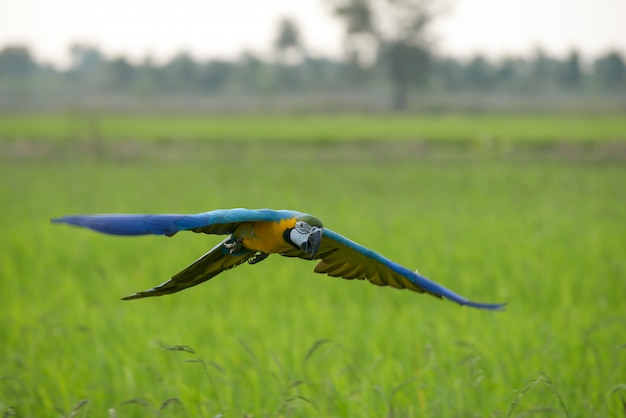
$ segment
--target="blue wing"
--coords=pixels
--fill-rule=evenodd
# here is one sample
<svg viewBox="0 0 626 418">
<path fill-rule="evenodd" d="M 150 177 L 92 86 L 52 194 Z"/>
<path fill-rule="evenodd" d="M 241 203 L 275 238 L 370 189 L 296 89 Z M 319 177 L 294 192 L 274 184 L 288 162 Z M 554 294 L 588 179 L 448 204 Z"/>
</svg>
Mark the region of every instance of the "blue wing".
<svg viewBox="0 0 626 418">
<path fill-rule="evenodd" d="M 187 230 L 212 234 L 232 234 L 239 223 L 258 221 L 277 221 L 302 215 L 299 211 L 261 209 L 257 210 L 241 209 L 227 209 L 189 215 L 171 214 L 148 215 L 136 214 L 111 214 L 67 216 L 51 220 L 55 223 L 62 223 L 84 227 L 107 234 L 132 236 L 150 234 L 171 236 L 180 231 Z M 232 253 L 225 245 L 231 238 L 227 238 L 195 262 L 174 276 L 168 281 L 151 289 L 122 298 L 126 300 L 170 294 L 201 283 L 214 277 L 224 271 L 240 265 L 254 256 L 254 251 L 243 250 Z"/>
<path fill-rule="evenodd" d="M 55 223 L 62 223 L 89 228 L 99 232 L 116 235 L 125 235 L 129 236 L 150 234 L 171 236 L 180 231 L 187 230 L 212 234 L 231 234 L 240 222 L 265 221 L 276 221 L 301 215 L 303 214 L 295 211 L 263 209 L 254 210 L 239 208 L 234 209 L 216 210 L 192 215 L 174 214 L 159 214 L 155 215 L 137 214 L 110 214 L 65 216 L 51 220 Z"/>
<path fill-rule="evenodd" d="M 390 286 L 401 289 L 405 288 L 421 293 L 425 292 L 440 298 L 448 299 L 459 304 L 484 309 L 499 310 L 504 308 L 504 304 L 477 303 L 455 293 L 441 285 L 388 259 L 381 255 L 365 247 L 354 242 L 331 230 L 324 228 L 323 239 L 317 258 L 322 260 L 315 266 L 315 272 L 328 274 L 330 276 L 348 279 L 368 279 L 371 283 L 381 286 Z"/>
</svg>

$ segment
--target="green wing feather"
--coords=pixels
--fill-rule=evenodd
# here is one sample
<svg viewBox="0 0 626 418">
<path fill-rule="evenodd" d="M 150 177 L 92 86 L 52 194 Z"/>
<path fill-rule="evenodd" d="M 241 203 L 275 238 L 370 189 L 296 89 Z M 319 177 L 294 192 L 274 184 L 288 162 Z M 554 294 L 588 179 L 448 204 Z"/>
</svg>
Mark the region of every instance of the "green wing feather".
<svg viewBox="0 0 626 418">
<path fill-rule="evenodd" d="M 461 296 L 439 284 L 365 247 L 354 242 L 331 230 L 325 228 L 320 248 L 315 258 L 320 260 L 313 271 L 335 277 L 350 279 L 367 280 L 371 283 L 380 286 L 389 286 L 400 289 L 407 289 L 421 293 L 427 293 L 439 298 L 445 298 L 462 305 L 485 309 L 499 310 L 503 308 L 503 304 L 478 303 Z M 308 259 L 307 255 L 294 249 L 281 255 Z"/>
<path fill-rule="evenodd" d="M 214 277 L 224 271 L 240 265 L 253 256 L 256 252 L 250 251 L 239 252 L 235 254 L 230 254 L 230 250 L 223 245 L 230 241 L 230 236 L 196 261 L 174 276 L 168 281 L 151 289 L 133 294 L 121 299 L 128 300 L 156 296 L 160 296 L 177 292 L 204 282 Z"/>
</svg>

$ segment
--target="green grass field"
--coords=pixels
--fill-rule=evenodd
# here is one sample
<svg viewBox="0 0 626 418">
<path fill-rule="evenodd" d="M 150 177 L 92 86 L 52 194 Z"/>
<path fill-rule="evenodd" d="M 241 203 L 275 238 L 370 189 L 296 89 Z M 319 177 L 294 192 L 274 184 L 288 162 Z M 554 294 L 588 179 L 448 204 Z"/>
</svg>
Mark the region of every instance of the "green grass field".
<svg viewBox="0 0 626 418">
<path fill-rule="evenodd" d="M 102 126 L 96 129 L 105 148 L 89 146 L 93 138 L 59 131 L 48 135 L 11 128 L 7 117 L 0 120 L 0 141 L 34 145 L 39 151 L 0 156 L 0 199 L 2 203 L 0 277 L 2 282 L 0 408 L 4 416 L 212 417 L 216 416 L 293 417 L 367 416 L 424 417 L 623 416 L 626 393 L 626 221 L 626 166 L 622 159 L 596 159 L 568 153 L 546 160 L 536 149 L 518 158 L 470 145 L 453 154 L 424 151 L 408 135 L 390 143 L 382 131 L 360 136 L 347 128 L 322 142 L 303 135 L 296 146 L 285 132 L 274 142 L 267 130 L 256 135 L 247 121 L 229 136 L 204 126 L 202 135 L 173 134 L 179 127 L 171 119 L 143 125 L 128 117 L 128 139 L 122 128 L 114 135 Z M 220 238 L 183 232 L 172 238 L 156 237 L 119 238 L 49 223 L 49 218 L 66 214 L 107 212 L 190 213 L 229 207 L 289 208 L 316 214 L 331 228 L 477 301 L 509 303 L 505 312 L 488 312 L 464 308 L 433 297 L 313 274 L 314 263 L 274 256 L 255 266 L 244 265 L 195 288 L 171 296 L 124 302 L 118 298 L 163 282 L 212 247 Z M 526 138 L 622 140 L 625 130 L 574 135 L 570 127 L 561 122 L 562 131 L 538 132 Z M 335 141 L 363 136 L 372 144 L 338 146 Z M 218 140 L 239 137 L 249 140 L 230 143 Z M 47 141 L 62 143 L 50 149 L 40 144 Z M 440 134 L 453 140 L 458 132 Z"/>
<path fill-rule="evenodd" d="M 56 142 L 73 141 L 77 139 L 136 140 L 251 140 L 324 141 L 328 142 L 350 140 L 454 140 L 575 141 L 605 141 L 626 140 L 626 118 L 622 115 L 601 116 L 567 115 L 476 115 L 472 116 L 462 115 L 351 115 L 321 116 L 312 115 L 264 116 L 243 115 L 217 116 L 180 116 L 100 115 L 84 112 L 59 115 L 0 115 L 0 137 L 4 140 L 40 140 Z"/>
</svg>

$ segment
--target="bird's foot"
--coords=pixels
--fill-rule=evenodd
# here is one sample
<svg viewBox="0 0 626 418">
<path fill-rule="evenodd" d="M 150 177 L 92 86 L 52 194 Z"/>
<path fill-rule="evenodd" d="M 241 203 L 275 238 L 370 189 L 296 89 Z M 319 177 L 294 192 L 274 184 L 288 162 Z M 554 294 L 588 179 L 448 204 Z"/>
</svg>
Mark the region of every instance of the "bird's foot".
<svg viewBox="0 0 626 418">
<path fill-rule="evenodd" d="M 224 247 L 228 249 L 231 255 L 237 253 L 243 249 L 243 243 L 241 239 L 242 238 L 235 238 L 231 241 L 229 241 L 224 243 Z"/>
<path fill-rule="evenodd" d="M 258 252 L 254 257 L 249 259 L 248 262 L 248 263 L 252 265 L 264 260 L 265 259 L 270 255 L 266 253 Z"/>
</svg>

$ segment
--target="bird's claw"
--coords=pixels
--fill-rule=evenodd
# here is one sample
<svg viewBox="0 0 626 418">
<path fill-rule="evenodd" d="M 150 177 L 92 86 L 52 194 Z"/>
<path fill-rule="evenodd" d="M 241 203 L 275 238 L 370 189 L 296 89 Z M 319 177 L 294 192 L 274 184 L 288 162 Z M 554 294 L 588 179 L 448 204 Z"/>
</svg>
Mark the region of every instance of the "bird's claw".
<svg viewBox="0 0 626 418">
<path fill-rule="evenodd" d="M 258 252 L 254 257 L 249 259 L 248 262 L 248 263 L 252 265 L 264 260 L 265 259 L 270 255 L 266 253 Z"/>
<path fill-rule="evenodd" d="M 224 243 L 224 247 L 228 249 L 231 255 L 236 253 L 243 249 L 243 244 L 241 239 L 240 238 L 236 238 L 232 241 L 226 242 Z"/>
</svg>

